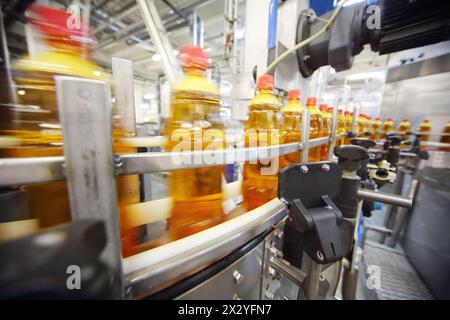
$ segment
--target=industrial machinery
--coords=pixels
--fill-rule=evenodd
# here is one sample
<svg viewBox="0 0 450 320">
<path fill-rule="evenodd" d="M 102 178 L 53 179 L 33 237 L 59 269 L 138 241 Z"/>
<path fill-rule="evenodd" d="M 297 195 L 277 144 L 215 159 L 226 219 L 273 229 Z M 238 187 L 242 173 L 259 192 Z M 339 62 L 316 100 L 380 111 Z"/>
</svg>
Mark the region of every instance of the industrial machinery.
<svg viewBox="0 0 450 320">
<path fill-rule="evenodd" d="M 0 244 L 0 298 L 51 298 L 55 297 L 91 299 L 253 299 L 270 300 L 355 299 L 366 233 L 370 230 L 383 234 L 382 242 L 394 247 L 405 224 L 408 209 L 412 208 L 417 194 L 417 182 L 412 182 L 406 196 L 401 192 L 405 171 L 415 178 L 422 159 L 429 157 L 420 147 L 418 138 L 408 143 L 393 134 L 381 142 L 364 138 L 375 133 L 367 132 L 362 139 L 350 130 L 338 134 L 338 109 L 343 97 L 336 96 L 331 115 L 329 136 L 310 139 L 310 110 L 302 109 L 300 137 L 298 141 L 276 145 L 182 152 L 160 152 L 114 153 L 111 134 L 113 125 L 110 88 L 108 82 L 57 75 L 55 79 L 58 111 L 60 115 L 64 155 L 56 156 L 0 159 L 0 187 L 6 187 L 60 181 L 67 181 L 71 223 Z M 163 238 L 141 243 L 135 251 L 123 258 L 119 225 L 125 221 L 130 230 L 169 220 L 173 199 L 167 198 L 133 204 L 131 209 L 118 212 L 117 177 L 187 169 L 195 169 L 270 159 L 298 152 L 300 161 L 280 170 L 278 177 L 278 197 L 248 212 L 239 209 L 242 181 L 223 184 L 223 200 L 233 202 L 234 206 L 221 223 L 185 237 L 171 241 Z M 356 3 L 319 17 L 309 10 L 299 16 L 296 32 L 298 71 L 307 78 L 321 66 L 330 65 L 338 71 L 352 67 L 352 57 L 360 53 L 364 44 L 370 44 L 372 49 L 383 54 L 450 39 L 450 11 L 447 1 L 381 1 Z M 132 64 L 126 59 L 114 59 L 112 71 L 116 89 L 115 98 L 125 113 L 133 114 Z M 150 33 L 161 53 L 164 71 L 169 79 L 175 78 L 177 71 L 171 58 L 166 60 L 163 53 L 172 51 L 153 7 L 140 0 L 138 4 Z M 363 217 L 370 217 L 376 202 L 391 205 L 390 209 L 383 227 L 367 226 Z M 84 291 L 72 291 L 67 285 L 67 267 L 80 265 Z M 328 160 L 319 162 L 308 162 L 309 150 L 325 145 L 328 149 Z M 379 6 L 380 28 L 366 28 L 372 20 L 369 10 L 373 4 Z M 51 285 L 38 290 L 32 285 L 41 277 L 51 278 Z M 323 27 L 324 19 L 334 19 L 322 34 L 314 39 L 310 38 Z M 385 192 L 378 189 L 396 182 L 395 192 Z M 411 242 L 408 250 L 420 252 L 421 247 Z M 268 69 L 275 68 L 284 54 L 280 54 Z M 344 138 L 351 138 L 351 145 L 337 144 Z M 176 162 L 176 158 L 201 159 L 197 161 Z M 431 191 L 420 197 L 437 197 Z M 353 130 L 358 113 L 353 113 Z M 441 190 L 446 183 L 439 183 L 436 189 Z M 444 296 L 442 286 L 435 289 Z M 423 267 L 423 261 L 418 258 L 416 263 Z M 145 142 L 138 147 L 152 147 Z M 213 165 L 207 160 L 212 158 L 216 160 Z M 449 147 L 442 142 L 438 147 Z"/>
</svg>

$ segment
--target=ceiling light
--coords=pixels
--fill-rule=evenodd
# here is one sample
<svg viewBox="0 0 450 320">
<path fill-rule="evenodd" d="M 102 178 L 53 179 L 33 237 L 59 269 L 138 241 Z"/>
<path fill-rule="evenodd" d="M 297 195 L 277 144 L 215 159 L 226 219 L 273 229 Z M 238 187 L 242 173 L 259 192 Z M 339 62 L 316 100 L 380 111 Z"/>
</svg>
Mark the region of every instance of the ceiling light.
<svg viewBox="0 0 450 320">
<path fill-rule="evenodd" d="M 155 54 L 152 56 L 152 60 L 156 62 L 159 62 L 161 60 L 161 56 L 159 54 Z"/>
<path fill-rule="evenodd" d="M 24 90 L 18 90 L 17 94 L 18 93 L 20 95 L 25 95 L 26 93 L 26 91 Z"/>
</svg>

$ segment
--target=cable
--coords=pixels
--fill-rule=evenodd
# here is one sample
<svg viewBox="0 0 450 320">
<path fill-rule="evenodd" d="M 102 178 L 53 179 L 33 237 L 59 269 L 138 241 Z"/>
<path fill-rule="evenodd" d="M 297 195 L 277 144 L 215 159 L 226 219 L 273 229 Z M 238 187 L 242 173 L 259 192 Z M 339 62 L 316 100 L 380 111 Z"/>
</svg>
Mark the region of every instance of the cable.
<svg viewBox="0 0 450 320">
<path fill-rule="evenodd" d="M 308 38 L 302 41 L 296 45 L 292 48 L 286 51 L 274 60 L 269 66 L 266 70 L 264 74 L 271 72 L 279 63 L 291 54 L 313 41 L 329 29 L 329 28 L 333 23 L 343 6 L 348 0 L 342 0 L 338 5 L 329 19 L 322 29 L 321 29 L 316 33 Z"/>
</svg>

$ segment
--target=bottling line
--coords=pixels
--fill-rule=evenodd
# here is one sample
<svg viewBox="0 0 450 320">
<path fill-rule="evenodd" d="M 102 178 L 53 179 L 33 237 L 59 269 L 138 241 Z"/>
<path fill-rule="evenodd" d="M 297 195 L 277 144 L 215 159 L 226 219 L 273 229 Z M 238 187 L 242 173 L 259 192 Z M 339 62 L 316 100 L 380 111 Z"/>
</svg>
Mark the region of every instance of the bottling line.
<svg viewBox="0 0 450 320">
<path fill-rule="evenodd" d="M 234 68 L 231 104 L 244 129 L 232 138 L 231 147 L 178 149 L 167 138 L 183 129 L 192 141 L 224 142 L 223 121 L 217 118 L 222 101 L 218 89 L 205 82 L 210 62 L 203 48 L 204 24 L 195 11 L 190 19 L 194 46 L 180 47 L 180 64 L 172 53 L 172 42 L 154 0 L 137 0 L 125 11 L 109 18 L 109 25 L 138 12 L 143 21 L 129 22 L 147 31 L 159 55 L 163 76 L 171 86 L 171 115 L 165 123 L 165 136 L 137 136 L 136 131 L 135 68 L 131 59 L 112 57 L 110 80 L 91 66 L 74 63 L 77 74 L 61 71 L 52 76 L 45 102 L 55 108 L 20 109 L 34 107 L 19 91 L 31 90 L 45 72 L 41 70 L 25 81 L 34 64 L 22 60 L 10 66 L 6 33 L 7 14 L 1 13 L 3 56 L 1 107 L 1 123 L 0 150 L 0 299 L 100 299 L 341 300 L 368 299 L 384 299 L 390 270 L 368 253 L 393 255 L 418 273 L 423 282 L 413 289 L 418 292 L 422 285 L 428 293 L 416 296 L 391 293 L 390 299 L 449 299 L 449 257 L 448 225 L 450 132 L 431 132 L 428 119 L 414 131 L 406 118 L 397 129 L 391 123 L 371 122 L 359 107 L 347 112 L 352 90 L 347 81 L 337 89 L 332 101 L 318 112 L 316 99 L 324 95 L 327 71 L 346 72 L 365 47 L 381 56 L 443 42 L 450 49 L 450 9 L 445 1 L 340 1 L 321 13 L 316 1 L 224 1 L 228 23 L 224 32 L 232 38 L 226 48 Z M 39 193 L 57 183 L 66 185 L 69 219 L 46 224 L 26 206 L 35 185 Z M 60 151 L 34 154 L 16 141 L 22 126 L 34 110 L 57 117 L 45 129 L 51 145 Z M 445 55 L 389 68 L 384 91 L 388 92 L 397 81 L 431 75 L 449 71 L 450 50 Z M 240 52 L 250 72 L 237 72 L 237 13 L 239 5 L 247 7 L 246 37 L 250 37 L 263 18 L 268 27 L 267 39 L 247 39 Z M 156 200 L 146 198 L 149 173 L 168 174 L 171 195 Z M 26 15 L 33 24 L 49 28 L 46 7 L 33 4 Z M 65 205 L 44 197 L 39 210 L 55 213 Z M 76 46 L 70 40 L 40 29 L 55 45 Z M 252 171 L 267 168 L 279 160 L 281 167 L 268 178 Z M 249 132 L 257 127 L 257 138 L 270 135 L 269 143 L 253 144 Z M 197 123 L 203 128 L 216 129 L 211 137 L 194 136 Z M 280 140 L 275 140 L 279 108 L 285 121 Z M 384 212 L 382 225 L 370 223 L 382 205 Z M 162 1 L 183 19 L 185 12 L 169 1 Z M 306 107 L 300 107 L 300 93 L 310 92 Z M 223 176 L 227 166 L 235 170 L 230 183 Z M 283 110 L 279 101 L 288 92 L 289 105 Z M 82 277 L 71 284 L 67 278 L 78 271 Z M 434 234 L 431 243 L 422 241 L 422 235 Z M 441 284 L 432 274 L 441 271 Z M 449 118 L 448 106 L 440 116 Z M 258 58 L 262 46 L 266 58 Z M 215 200 L 218 204 L 218 213 L 213 213 Z M 436 218 L 422 215 L 429 210 Z M 85 69 L 96 75 L 85 77 Z M 368 27 L 379 19 L 380 26 Z M 77 34 L 78 38 L 86 39 L 90 36 Z M 436 237 L 443 238 L 436 248 Z M 16 8 L 12 0 L 7 9 Z M 379 238 L 368 240 L 369 233 Z M 56 54 L 51 62 L 57 64 Z"/>
</svg>

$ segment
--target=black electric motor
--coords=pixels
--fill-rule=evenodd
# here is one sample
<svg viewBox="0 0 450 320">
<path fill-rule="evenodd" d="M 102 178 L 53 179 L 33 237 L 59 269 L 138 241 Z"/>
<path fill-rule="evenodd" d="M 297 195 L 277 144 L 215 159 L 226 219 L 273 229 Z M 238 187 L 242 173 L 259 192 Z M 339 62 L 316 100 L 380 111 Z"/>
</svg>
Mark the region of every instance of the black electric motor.
<svg viewBox="0 0 450 320">
<path fill-rule="evenodd" d="M 361 52 L 364 46 L 369 44 L 372 50 L 381 54 L 386 54 L 436 43 L 450 39 L 450 2 L 438 0 L 371 0 L 342 8 L 331 28 L 308 45 L 298 50 L 297 55 L 300 71 L 304 77 L 308 77 L 321 66 L 330 65 L 338 71 L 346 70 L 352 67 L 353 57 Z M 312 10 L 307 10 L 300 15 L 297 27 L 297 43 L 301 42 L 323 28 L 324 23 L 323 19 L 329 20 L 332 12 L 326 13 L 317 20 Z"/>
</svg>

